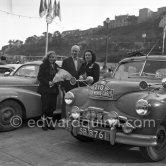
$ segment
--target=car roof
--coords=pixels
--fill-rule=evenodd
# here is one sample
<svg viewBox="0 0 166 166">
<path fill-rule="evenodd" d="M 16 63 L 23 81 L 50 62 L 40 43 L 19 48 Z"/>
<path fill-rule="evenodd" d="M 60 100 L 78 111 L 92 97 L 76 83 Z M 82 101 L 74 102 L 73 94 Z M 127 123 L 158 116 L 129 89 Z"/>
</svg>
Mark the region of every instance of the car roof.
<svg viewBox="0 0 166 166">
<path fill-rule="evenodd" d="M 147 60 L 160 61 L 166 61 L 166 56 L 160 55 L 151 55 L 147 57 L 146 56 L 135 56 L 127 58 L 124 59 L 119 62 L 120 63 L 122 63 L 130 61 L 142 61 L 146 59 L 147 58 Z"/>
<path fill-rule="evenodd" d="M 24 63 L 25 64 L 30 64 L 39 65 L 43 62 L 41 61 L 32 61 Z"/>
<path fill-rule="evenodd" d="M 15 69 L 21 66 L 21 64 L 6 64 L 6 68 L 7 67 L 14 69 Z"/>
<path fill-rule="evenodd" d="M 0 65 L 0 68 L 12 68 L 12 67 L 5 65 Z"/>
<path fill-rule="evenodd" d="M 20 66 L 21 65 L 17 66 L 14 66 L 18 64 L 13 65 L 11 64 L 3 64 L 5 65 L 0 65 L 0 68 L 3 68 L 14 69 Z"/>
<path fill-rule="evenodd" d="M 39 60 L 41 61 L 33 61 L 24 63 L 24 65 L 27 64 L 35 65 L 39 65 L 44 61 Z M 60 67 L 62 65 L 62 61 L 56 61 L 56 62 Z"/>
</svg>

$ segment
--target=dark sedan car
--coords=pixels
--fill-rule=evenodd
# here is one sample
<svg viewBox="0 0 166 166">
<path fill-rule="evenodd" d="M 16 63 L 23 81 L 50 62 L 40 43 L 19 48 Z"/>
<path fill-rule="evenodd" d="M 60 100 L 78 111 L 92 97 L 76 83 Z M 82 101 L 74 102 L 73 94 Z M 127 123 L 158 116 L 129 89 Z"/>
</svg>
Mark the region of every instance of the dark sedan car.
<svg viewBox="0 0 166 166">
<path fill-rule="evenodd" d="M 19 124 L 23 117 L 24 119 L 29 118 L 36 117 L 41 115 L 41 102 L 40 95 L 41 94 L 37 93 L 37 90 L 39 83 L 37 79 L 37 75 L 39 70 L 39 67 L 42 62 L 40 61 L 32 61 L 34 62 L 30 62 L 20 65 L 20 67 L 13 71 L 8 76 L 4 77 L 0 77 L 0 131 L 9 131 L 17 128 L 17 126 L 13 126 L 12 121 L 13 120 L 18 120 L 17 124 Z M 60 91 L 57 104 L 57 108 L 56 113 L 59 113 L 61 110 L 61 91 Z M 61 61 L 56 62 L 60 65 L 61 65 Z"/>
<path fill-rule="evenodd" d="M 67 129 L 71 132 L 72 136 L 80 141 L 92 141 L 95 139 L 109 141 L 111 145 L 119 143 L 136 146 L 139 146 L 145 157 L 152 161 L 159 161 L 166 157 L 166 79 L 166 56 L 140 56 L 138 57 L 131 57 L 120 61 L 112 76 L 109 78 L 102 79 L 93 85 L 92 86 L 80 87 L 69 91 L 65 96 L 65 101 L 67 105 L 67 112 L 68 116 L 67 121 Z"/>
</svg>

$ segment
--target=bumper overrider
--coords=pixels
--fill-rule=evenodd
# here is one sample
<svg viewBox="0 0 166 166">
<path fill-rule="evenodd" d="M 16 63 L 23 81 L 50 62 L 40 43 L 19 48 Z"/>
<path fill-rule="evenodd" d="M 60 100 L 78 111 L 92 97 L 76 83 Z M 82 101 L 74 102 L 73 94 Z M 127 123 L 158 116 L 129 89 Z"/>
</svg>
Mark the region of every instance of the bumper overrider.
<svg viewBox="0 0 166 166">
<path fill-rule="evenodd" d="M 127 118 L 123 116 L 119 116 L 115 111 L 109 112 L 110 113 L 104 111 L 103 109 L 95 107 L 87 107 L 89 108 L 83 110 L 75 106 L 74 106 L 71 112 L 69 112 L 67 122 L 66 128 L 75 136 L 81 135 L 87 137 L 108 141 L 113 145 L 116 143 L 120 143 L 125 144 L 139 146 L 156 146 L 157 144 L 157 139 L 156 135 L 147 135 L 135 134 L 131 132 L 136 128 L 129 123 L 128 124 Z"/>
</svg>

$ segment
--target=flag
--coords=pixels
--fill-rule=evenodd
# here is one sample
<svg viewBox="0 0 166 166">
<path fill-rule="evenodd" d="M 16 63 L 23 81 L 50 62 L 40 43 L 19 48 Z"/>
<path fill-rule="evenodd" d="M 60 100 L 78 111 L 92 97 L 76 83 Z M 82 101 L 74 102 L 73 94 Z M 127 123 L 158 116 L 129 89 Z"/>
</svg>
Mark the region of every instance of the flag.
<svg viewBox="0 0 166 166">
<path fill-rule="evenodd" d="M 52 0 L 49 0 L 48 13 L 47 14 L 51 16 L 52 14 L 53 9 L 52 6 Z"/>
<path fill-rule="evenodd" d="M 48 5 L 48 1 L 47 0 L 43 0 L 45 1 L 44 4 L 45 10 L 47 15 Z"/>
<path fill-rule="evenodd" d="M 57 0 L 54 1 L 53 10 L 53 18 L 54 18 L 59 15 L 57 15 L 58 13 L 58 7 L 56 1 Z"/>
<path fill-rule="evenodd" d="M 60 8 L 60 0 L 57 4 L 56 0 L 54 1 L 53 12 L 53 17 L 54 19 L 57 15 L 61 21 L 61 15 L 60 11 L 61 13 Z"/>
<path fill-rule="evenodd" d="M 58 3 L 58 16 L 61 21 L 61 13 L 60 4 L 60 0 Z"/>
<path fill-rule="evenodd" d="M 39 15 L 41 17 L 43 17 L 46 13 L 46 9 L 47 11 L 45 4 L 46 4 L 46 0 L 41 0 L 40 2 Z"/>
</svg>

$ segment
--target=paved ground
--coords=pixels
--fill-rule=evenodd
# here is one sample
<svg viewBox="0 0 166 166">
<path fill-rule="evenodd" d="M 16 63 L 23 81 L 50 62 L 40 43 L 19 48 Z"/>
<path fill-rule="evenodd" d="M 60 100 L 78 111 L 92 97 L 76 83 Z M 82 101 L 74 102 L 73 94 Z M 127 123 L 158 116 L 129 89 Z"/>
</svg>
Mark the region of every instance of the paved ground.
<svg viewBox="0 0 166 166">
<path fill-rule="evenodd" d="M 98 166 L 119 165 L 154 165 L 165 165 L 166 159 L 164 161 L 156 163 L 147 163 L 137 148 L 127 147 L 124 146 L 112 147 L 107 143 L 96 141 L 92 143 L 83 143 L 76 140 L 68 133 L 65 129 L 59 128 L 53 131 L 43 131 L 37 127 L 33 128 L 29 128 L 25 123 L 23 127 L 17 130 L 9 132 L 0 132 L 0 166 L 52 166 L 50 165 L 59 166 L 64 165 L 75 166 L 79 165 L 80 166 L 93 166 L 100 165 Z"/>
</svg>

